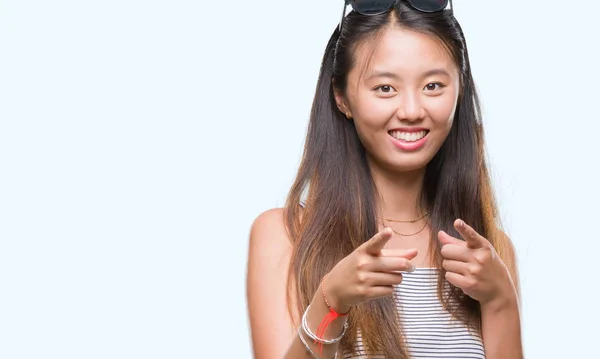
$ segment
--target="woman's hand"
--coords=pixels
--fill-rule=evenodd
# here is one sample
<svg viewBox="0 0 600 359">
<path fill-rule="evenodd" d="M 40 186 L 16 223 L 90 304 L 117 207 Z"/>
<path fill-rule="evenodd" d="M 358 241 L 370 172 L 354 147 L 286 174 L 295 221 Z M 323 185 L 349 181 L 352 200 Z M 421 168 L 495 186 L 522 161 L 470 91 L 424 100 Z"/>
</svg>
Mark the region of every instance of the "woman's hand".
<svg viewBox="0 0 600 359">
<path fill-rule="evenodd" d="M 329 273 L 324 284 L 325 293 L 331 306 L 338 312 L 345 313 L 353 306 L 369 300 L 393 294 L 393 286 L 402 283 L 402 275 L 399 271 L 414 271 L 414 265 L 411 261 L 418 253 L 417 249 L 401 250 L 386 250 L 382 248 L 392 237 L 393 233 L 390 228 L 386 228 L 356 249 L 349 255 L 340 261 Z"/>
<path fill-rule="evenodd" d="M 516 292 L 508 270 L 489 241 L 479 234 L 462 220 L 458 219 L 453 225 L 465 240 L 460 240 L 449 235 L 443 231 L 438 232 L 438 237 L 442 244 L 441 254 L 444 258 L 442 266 L 447 271 L 446 278 L 449 282 L 459 288 L 466 294 L 478 301 L 483 305 L 495 301 L 501 301 L 508 298 L 516 298 Z"/>
</svg>

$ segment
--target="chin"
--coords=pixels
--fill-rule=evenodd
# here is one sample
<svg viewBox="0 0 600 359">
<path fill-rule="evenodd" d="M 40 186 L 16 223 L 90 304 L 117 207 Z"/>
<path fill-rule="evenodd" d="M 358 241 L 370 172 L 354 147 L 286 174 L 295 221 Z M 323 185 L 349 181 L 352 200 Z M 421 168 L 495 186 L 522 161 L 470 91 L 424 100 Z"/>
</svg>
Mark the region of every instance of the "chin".
<svg viewBox="0 0 600 359">
<path fill-rule="evenodd" d="M 408 158 L 401 159 L 401 158 L 388 159 L 383 161 L 377 161 L 379 167 L 386 171 L 396 173 L 402 173 L 421 172 L 425 170 L 431 158 L 424 156 L 415 156 L 415 158 L 408 159 Z"/>
<path fill-rule="evenodd" d="M 420 172 L 425 171 L 426 167 L 427 167 L 427 163 L 404 163 L 400 164 L 394 164 L 390 165 L 389 170 L 390 170 L 395 173 L 405 173 Z"/>
</svg>

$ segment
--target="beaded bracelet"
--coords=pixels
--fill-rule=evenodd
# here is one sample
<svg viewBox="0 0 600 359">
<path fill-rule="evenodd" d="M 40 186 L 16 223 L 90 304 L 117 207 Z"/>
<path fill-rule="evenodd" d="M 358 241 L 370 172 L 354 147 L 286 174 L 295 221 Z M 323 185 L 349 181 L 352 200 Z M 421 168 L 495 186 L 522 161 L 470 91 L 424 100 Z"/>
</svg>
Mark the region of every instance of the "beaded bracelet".
<svg viewBox="0 0 600 359">
<path fill-rule="evenodd" d="M 349 310 L 347 313 L 339 313 L 332 308 L 325 294 L 325 287 L 324 289 L 325 284 L 325 280 L 326 280 L 329 274 L 328 272 L 323 278 L 320 285 L 321 289 L 322 295 L 327 306 L 330 310 L 333 313 L 337 316 L 345 316 L 349 314 Z"/>
<path fill-rule="evenodd" d="M 320 285 L 322 293 L 325 303 L 329 309 L 329 313 L 324 317 L 317 329 L 316 335 L 311 332 L 310 329 L 306 323 L 306 314 L 310 306 L 308 307 L 303 315 L 303 320 L 302 326 L 306 333 L 313 339 L 315 344 L 317 344 L 320 353 L 322 354 L 323 348 L 323 344 L 331 344 L 339 342 L 345 333 L 348 327 L 348 322 L 344 323 L 344 327 L 342 333 L 336 338 L 329 340 L 324 339 L 325 332 L 328 327 L 336 318 L 341 317 L 347 316 L 350 312 L 344 313 L 339 313 L 331 307 L 329 303 L 325 294 L 324 285 L 326 279 L 328 275 L 327 273 L 323 278 Z"/>
</svg>

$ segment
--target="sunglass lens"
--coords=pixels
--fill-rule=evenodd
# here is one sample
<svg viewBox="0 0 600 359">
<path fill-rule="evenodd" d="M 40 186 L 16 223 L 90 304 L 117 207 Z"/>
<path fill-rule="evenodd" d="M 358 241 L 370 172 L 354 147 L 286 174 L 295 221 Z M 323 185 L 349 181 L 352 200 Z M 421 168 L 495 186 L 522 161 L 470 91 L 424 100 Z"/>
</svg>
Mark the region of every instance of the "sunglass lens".
<svg viewBox="0 0 600 359">
<path fill-rule="evenodd" d="M 425 12 L 434 12 L 444 10 L 448 4 L 448 0 L 408 0 L 413 7 L 418 10 Z"/>
<path fill-rule="evenodd" d="M 383 13 L 389 10 L 394 4 L 396 0 L 356 0 L 352 2 L 353 9 L 357 12 L 364 15 L 374 15 Z"/>
</svg>

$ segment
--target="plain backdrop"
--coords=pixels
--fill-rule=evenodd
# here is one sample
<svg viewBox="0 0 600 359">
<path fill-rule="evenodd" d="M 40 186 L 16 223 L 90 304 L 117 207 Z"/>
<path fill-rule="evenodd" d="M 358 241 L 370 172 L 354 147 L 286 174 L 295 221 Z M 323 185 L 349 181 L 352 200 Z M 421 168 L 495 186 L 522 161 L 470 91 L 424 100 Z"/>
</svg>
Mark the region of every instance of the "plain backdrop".
<svg viewBox="0 0 600 359">
<path fill-rule="evenodd" d="M 341 15 L 342 0 L 266 1 L 113 0 L 95 1 L 12 1 L 0 1 L 0 357 L 4 359 L 31 358 L 252 358 L 245 298 L 245 279 L 248 233 L 253 219 L 264 210 L 282 205 L 299 163 L 312 98 L 324 47 Z M 599 200 L 599 56 L 598 1 L 454 1 L 455 13 L 466 34 L 474 75 L 482 97 L 488 154 L 505 228 L 515 243 L 519 258 L 523 303 L 523 336 L 527 358 L 600 358 L 597 347 L 600 316 L 598 304 Z"/>
</svg>

